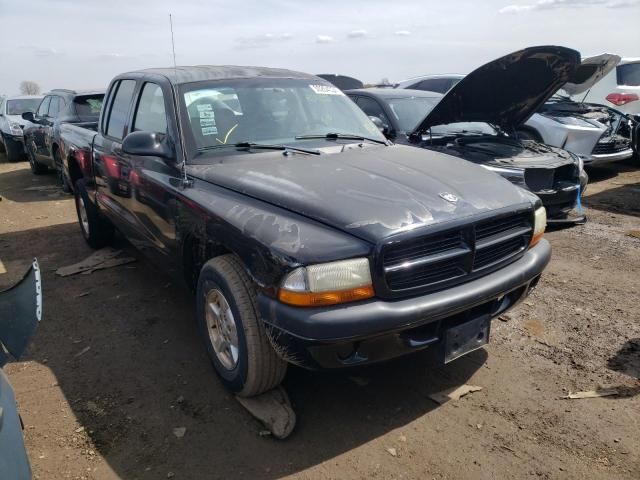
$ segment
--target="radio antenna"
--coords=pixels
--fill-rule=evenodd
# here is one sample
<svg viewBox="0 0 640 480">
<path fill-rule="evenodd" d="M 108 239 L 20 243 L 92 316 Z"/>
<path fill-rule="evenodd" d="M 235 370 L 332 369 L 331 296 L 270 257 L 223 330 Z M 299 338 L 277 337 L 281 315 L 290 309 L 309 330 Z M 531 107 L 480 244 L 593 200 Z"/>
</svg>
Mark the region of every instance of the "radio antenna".
<svg viewBox="0 0 640 480">
<path fill-rule="evenodd" d="M 182 153 L 181 174 L 181 179 L 182 187 L 185 188 L 191 186 L 191 181 L 188 179 L 186 169 L 186 150 L 182 133 L 180 126 L 182 118 L 180 111 L 180 103 L 177 90 L 175 83 L 171 84 L 177 116 L 177 123 L 176 121 L 177 132 Z M 172 15 L 169 13 L 173 62 L 175 82 L 176 82 L 178 77 L 177 72 L 177 67 L 175 49 Z"/>
</svg>

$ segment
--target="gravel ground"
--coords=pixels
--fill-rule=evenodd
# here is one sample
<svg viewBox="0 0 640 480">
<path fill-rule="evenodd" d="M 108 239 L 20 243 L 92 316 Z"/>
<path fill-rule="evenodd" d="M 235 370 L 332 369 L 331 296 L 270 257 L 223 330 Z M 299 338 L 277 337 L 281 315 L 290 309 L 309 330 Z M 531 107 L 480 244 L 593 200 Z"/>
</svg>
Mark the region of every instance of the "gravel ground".
<svg viewBox="0 0 640 480">
<path fill-rule="evenodd" d="M 536 292 L 523 304 L 493 323 L 489 347 L 442 367 L 426 353 L 349 374 L 313 373 L 291 368 L 284 383 L 299 417 L 294 434 L 284 442 L 258 435 L 262 427 L 219 385 L 196 331 L 192 296 L 122 242 L 122 246 L 139 259 L 135 263 L 85 275 L 57 278 L 54 269 L 80 261 L 91 253 L 81 238 L 71 197 L 58 193 L 53 175 L 33 176 L 25 163 L 9 164 L 0 156 L 0 258 L 7 272 L 0 275 L 0 289 L 16 280 L 36 255 L 44 273 L 44 319 L 24 359 L 5 367 L 17 395 L 34 476 L 40 479 L 227 479 L 324 478 L 484 479 L 507 478 L 592 479 L 640 479 L 640 239 L 628 234 L 640 228 L 640 170 L 625 166 L 594 170 L 585 201 L 589 218 L 587 225 L 547 233 L 555 254 Z M 440 406 L 429 399 L 429 394 L 465 383 L 480 386 L 484 389 Z M 620 386 L 619 396 L 577 400 L 561 399 L 569 392 L 591 390 L 600 386 Z M 172 431 L 179 426 L 187 429 L 180 439 Z"/>
</svg>

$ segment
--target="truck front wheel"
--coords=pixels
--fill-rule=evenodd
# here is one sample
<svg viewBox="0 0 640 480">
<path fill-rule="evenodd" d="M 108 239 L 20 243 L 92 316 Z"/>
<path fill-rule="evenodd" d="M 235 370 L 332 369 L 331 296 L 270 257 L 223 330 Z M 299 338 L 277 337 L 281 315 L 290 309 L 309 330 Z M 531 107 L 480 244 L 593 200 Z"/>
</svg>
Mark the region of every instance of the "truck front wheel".
<svg viewBox="0 0 640 480">
<path fill-rule="evenodd" d="M 257 306 L 255 286 L 237 257 L 230 253 L 213 258 L 204 265 L 199 276 L 197 291 L 197 316 L 199 328 L 214 368 L 225 386 L 230 390 L 241 396 L 249 397 L 269 391 L 280 384 L 286 373 L 287 363 L 279 357 L 271 344 L 259 315 Z"/>
<path fill-rule="evenodd" d="M 84 180 L 80 179 L 75 183 L 75 204 L 81 231 L 86 241 L 92 248 L 96 249 L 101 248 L 111 243 L 114 233 L 114 229 L 110 222 L 101 215 L 95 204 L 90 201 L 86 188 Z"/>
</svg>

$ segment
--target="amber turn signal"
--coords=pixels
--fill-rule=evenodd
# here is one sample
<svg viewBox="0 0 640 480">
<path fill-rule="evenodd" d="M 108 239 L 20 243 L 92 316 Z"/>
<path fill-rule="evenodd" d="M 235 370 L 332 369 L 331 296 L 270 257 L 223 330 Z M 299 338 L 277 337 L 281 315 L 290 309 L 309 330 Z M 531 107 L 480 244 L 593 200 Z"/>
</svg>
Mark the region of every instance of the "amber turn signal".
<svg viewBox="0 0 640 480">
<path fill-rule="evenodd" d="M 278 292 L 278 299 L 282 302 L 291 305 L 303 307 L 312 307 L 333 305 L 363 300 L 374 297 L 374 290 L 371 284 L 345 290 L 317 292 L 301 291 L 292 291 L 280 288 Z"/>
<path fill-rule="evenodd" d="M 539 242 L 539 240 L 543 237 L 546 227 L 546 223 L 547 219 L 546 214 L 546 209 L 543 207 L 539 207 L 534 214 L 534 226 L 532 238 L 530 243 L 530 247 L 532 247 Z"/>
</svg>

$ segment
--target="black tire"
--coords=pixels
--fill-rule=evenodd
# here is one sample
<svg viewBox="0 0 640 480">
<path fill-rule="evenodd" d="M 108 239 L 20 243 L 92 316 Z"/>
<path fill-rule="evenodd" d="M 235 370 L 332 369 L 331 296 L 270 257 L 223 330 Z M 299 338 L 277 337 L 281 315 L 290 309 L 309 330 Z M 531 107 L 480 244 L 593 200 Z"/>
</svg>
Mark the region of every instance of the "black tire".
<svg viewBox="0 0 640 480">
<path fill-rule="evenodd" d="M 80 179 L 75 183 L 75 200 L 76 210 L 81 231 L 87 243 L 94 249 L 98 249 L 110 244 L 113 240 L 114 228 L 110 222 L 100 213 L 95 204 L 90 201 L 86 188 L 84 180 Z"/>
<path fill-rule="evenodd" d="M 24 159 L 24 152 L 21 143 L 17 142 L 10 138 L 4 138 L 4 142 L 6 153 L 7 158 L 9 162 L 16 162 L 20 161 Z"/>
<path fill-rule="evenodd" d="M 213 366 L 226 388 L 240 396 L 248 397 L 257 395 L 273 389 L 281 383 L 286 373 L 287 363 L 278 356 L 267 335 L 257 307 L 255 286 L 237 257 L 230 253 L 213 258 L 204 265 L 199 276 L 197 290 L 197 316 L 199 328 Z M 216 352 L 210 331 L 217 330 L 209 327 L 206 310 L 209 308 L 207 300 L 208 295 L 223 295 L 232 315 L 231 320 L 235 326 L 237 341 L 237 358 L 234 366 L 226 366 Z"/>
<path fill-rule="evenodd" d="M 60 187 L 64 193 L 71 193 L 71 188 L 69 182 L 64 174 L 64 170 L 62 160 L 60 153 L 58 149 L 55 149 L 53 155 L 56 169 L 56 173 L 58 181 Z"/>
<path fill-rule="evenodd" d="M 40 175 L 45 173 L 49 170 L 47 166 L 40 163 L 36 160 L 35 155 L 31 148 L 28 144 L 25 138 L 25 149 L 32 173 L 36 175 Z"/>
<path fill-rule="evenodd" d="M 530 130 L 517 130 L 518 139 L 523 140 L 530 140 L 542 143 L 542 140 L 538 133 Z"/>
<path fill-rule="evenodd" d="M 4 146 L 5 139 L 4 141 L 4 137 L 0 132 L 0 153 L 5 153 L 6 151 L 5 144 Z"/>
</svg>

